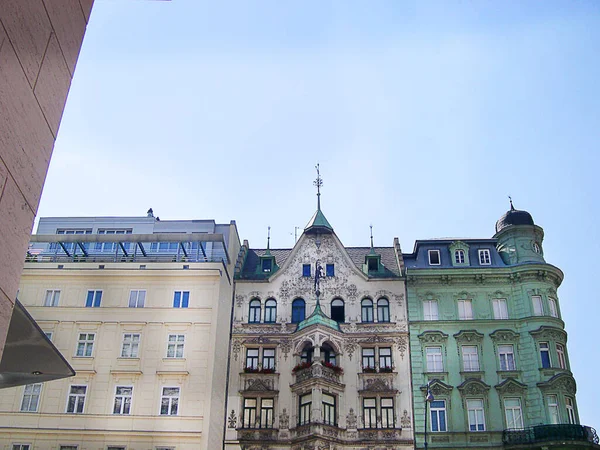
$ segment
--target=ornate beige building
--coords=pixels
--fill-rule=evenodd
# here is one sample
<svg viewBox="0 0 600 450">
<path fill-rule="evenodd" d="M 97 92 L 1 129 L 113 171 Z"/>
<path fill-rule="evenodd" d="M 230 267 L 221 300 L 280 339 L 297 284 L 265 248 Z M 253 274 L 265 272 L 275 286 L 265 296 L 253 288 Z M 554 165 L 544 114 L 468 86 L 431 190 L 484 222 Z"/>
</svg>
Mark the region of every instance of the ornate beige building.
<svg viewBox="0 0 600 450">
<path fill-rule="evenodd" d="M 245 240 L 238 263 L 230 360 L 227 412 L 226 449 L 315 449 L 413 448 L 410 364 L 402 255 L 398 240 L 388 247 L 372 247 L 354 248 L 344 247 L 321 211 L 320 205 L 293 249 L 250 249 Z"/>
<path fill-rule="evenodd" d="M 227 338 L 231 316 L 234 265 L 240 246 L 235 223 L 222 225 L 209 221 L 159 221 L 150 213 L 148 217 L 41 219 L 37 235 L 33 235 L 20 286 L 19 299 L 76 371 L 73 378 L 5 389 L 0 397 L 0 448 L 22 450 L 112 450 L 215 449 L 223 447 L 225 393 Z"/>
</svg>

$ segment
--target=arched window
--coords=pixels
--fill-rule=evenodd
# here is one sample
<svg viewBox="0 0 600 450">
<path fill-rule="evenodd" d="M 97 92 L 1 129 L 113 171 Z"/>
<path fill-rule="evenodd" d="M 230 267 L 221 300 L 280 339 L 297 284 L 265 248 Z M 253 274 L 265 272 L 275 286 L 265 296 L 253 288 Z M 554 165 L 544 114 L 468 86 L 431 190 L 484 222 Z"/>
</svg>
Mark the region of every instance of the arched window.
<svg viewBox="0 0 600 450">
<path fill-rule="evenodd" d="M 382 298 L 378 300 L 377 305 L 377 318 L 378 322 L 390 322 L 390 317 L 389 302 L 386 298 Z"/>
<path fill-rule="evenodd" d="M 312 362 L 314 349 L 313 348 L 310 344 L 306 344 L 301 354 L 301 363 L 310 363 Z"/>
<path fill-rule="evenodd" d="M 367 298 L 362 300 L 361 305 L 361 312 L 362 322 L 373 322 L 373 301 Z"/>
<path fill-rule="evenodd" d="M 456 249 L 454 253 L 455 261 L 456 264 L 464 264 L 465 262 L 465 254 L 464 250 L 460 249 Z"/>
<path fill-rule="evenodd" d="M 331 346 L 332 345 L 330 345 L 326 343 L 322 345 L 320 350 L 321 352 L 323 362 L 329 363 L 333 365 L 336 365 L 336 356 L 335 352 Z"/>
<path fill-rule="evenodd" d="M 256 299 L 254 299 L 250 301 L 249 312 L 249 317 L 248 322 L 251 323 L 260 323 L 261 311 L 261 305 L 260 300 Z"/>
<path fill-rule="evenodd" d="M 292 323 L 298 323 L 304 320 L 305 318 L 305 301 L 302 299 L 297 299 L 293 301 L 292 306 Z"/>
<path fill-rule="evenodd" d="M 275 299 L 268 299 L 265 304 L 265 311 L 264 322 L 267 323 L 275 323 L 276 321 L 276 316 L 277 304 Z"/>
<path fill-rule="evenodd" d="M 331 306 L 331 319 L 339 323 L 343 323 L 345 320 L 345 311 L 344 300 L 337 298 L 332 301 Z"/>
</svg>

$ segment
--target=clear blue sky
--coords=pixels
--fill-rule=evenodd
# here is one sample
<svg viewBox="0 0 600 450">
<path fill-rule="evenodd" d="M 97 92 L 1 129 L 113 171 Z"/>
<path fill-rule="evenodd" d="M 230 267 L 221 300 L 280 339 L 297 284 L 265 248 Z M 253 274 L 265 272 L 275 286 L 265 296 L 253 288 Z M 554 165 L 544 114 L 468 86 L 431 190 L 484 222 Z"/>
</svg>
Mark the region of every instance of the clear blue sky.
<svg viewBox="0 0 600 450">
<path fill-rule="evenodd" d="M 545 230 L 545 257 L 566 272 L 559 294 L 562 314 L 567 324 L 570 364 L 578 382 L 578 402 L 581 422 L 600 428 L 599 394 L 593 383 L 600 367 L 597 339 L 599 253 L 597 172 L 600 161 L 600 1 L 524 2 L 519 1 L 361 2 L 302 1 L 221 2 L 193 0 L 153 1 L 96 0 L 68 99 L 40 207 L 38 216 L 109 215 L 144 215 L 149 206 L 163 219 L 213 218 L 224 223 L 236 219 L 240 233 L 253 247 L 265 246 L 267 225 L 272 227 L 272 247 L 292 247 L 294 226 L 303 227 L 315 210 L 314 165 L 319 161 L 324 182 L 321 206 L 345 246 L 368 245 L 370 222 L 374 225 L 375 245 L 390 245 L 397 235 L 405 251 L 411 251 L 415 240 L 439 236 L 492 237 L 495 222 L 508 208 L 507 194 L 512 195 L 517 208 L 526 209 Z"/>
</svg>

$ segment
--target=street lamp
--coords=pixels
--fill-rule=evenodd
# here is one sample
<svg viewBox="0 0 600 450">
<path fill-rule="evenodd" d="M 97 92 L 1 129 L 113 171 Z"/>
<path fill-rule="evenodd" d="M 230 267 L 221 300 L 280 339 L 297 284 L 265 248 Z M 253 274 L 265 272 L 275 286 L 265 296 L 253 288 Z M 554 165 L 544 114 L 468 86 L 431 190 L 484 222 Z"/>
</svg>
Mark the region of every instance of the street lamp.
<svg viewBox="0 0 600 450">
<path fill-rule="evenodd" d="M 428 404 L 433 401 L 434 401 L 434 398 L 432 393 L 430 389 L 430 382 L 428 382 L 427 385 L 427 392 L 425 400 L 425 418 L 424 439 L 424 449 L 427 450 L 428 446 L 427 439 L 428 415 Z"/>
</svg>

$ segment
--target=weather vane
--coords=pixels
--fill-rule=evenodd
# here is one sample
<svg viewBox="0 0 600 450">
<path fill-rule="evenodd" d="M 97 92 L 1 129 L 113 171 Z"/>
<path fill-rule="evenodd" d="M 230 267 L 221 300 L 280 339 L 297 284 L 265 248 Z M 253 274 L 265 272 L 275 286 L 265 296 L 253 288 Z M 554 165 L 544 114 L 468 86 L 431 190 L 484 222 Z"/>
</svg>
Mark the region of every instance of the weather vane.
<svg viewBox="0 0 600 450">
<path fill-rule="evenodd" d="M 509 194 L 508 196 L 511 208 L 511 210 L 515 210 L 514 209 L 512 198 Z"/>
<path fill-rule="evenodd" d="M 323 180 L 320 176 L 320 171 L 318 162 L 315 167 L 317 172 L 317 177 L 315 181 L 313 183 L 317 188 L 318 206 L 319 211 L 320 209 L 320 188 L 323 184 Z"/>
</svg>

